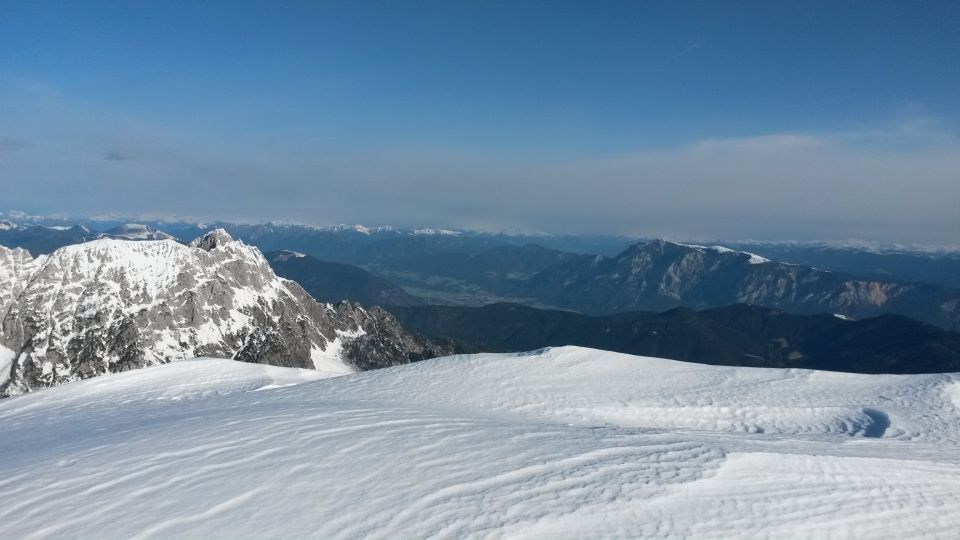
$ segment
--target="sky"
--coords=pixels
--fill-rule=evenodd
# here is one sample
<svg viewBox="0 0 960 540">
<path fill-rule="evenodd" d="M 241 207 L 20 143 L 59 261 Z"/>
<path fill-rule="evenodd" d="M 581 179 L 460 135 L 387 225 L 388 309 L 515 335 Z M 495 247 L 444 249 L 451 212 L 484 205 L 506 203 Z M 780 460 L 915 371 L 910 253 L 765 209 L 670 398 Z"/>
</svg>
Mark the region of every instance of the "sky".
<svg viewBox="0 0 960 540">
<path fill-rule="evenodd" d="M 407 226 L 660 236 L 676 239 L 837 240 L 854 238 L 898 243 L 957 244 L 960 227 L 960 3 L 867 1 L 651 2 L 482 1 L 136 2 L 0 0 L 0 208 L 63 216 L 108 215 Z"/>
</svg>

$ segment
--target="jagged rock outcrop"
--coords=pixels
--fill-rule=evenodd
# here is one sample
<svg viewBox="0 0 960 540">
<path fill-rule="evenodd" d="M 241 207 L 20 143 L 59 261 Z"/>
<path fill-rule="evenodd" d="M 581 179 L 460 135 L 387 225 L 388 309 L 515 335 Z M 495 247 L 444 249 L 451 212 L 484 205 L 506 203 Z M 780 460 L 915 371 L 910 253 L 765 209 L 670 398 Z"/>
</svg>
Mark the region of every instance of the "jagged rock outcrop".
<svg viewBox="0 0 960 540">
<path fill-rule="evenodd" d="M 406 333 L 389 314 L 347 303 L 334 305 L 317 303 L 296 283 L 278 278 L 258 249 L 233 240 L 224 230 L 214 230 L 186 246 L 171 240 L 138 242 L 104 239 L 66 247 L 37 260 L 22 251 L 0 248 L 0 345 L 16 354 L 0 381 L 0 397 L 108 373 L 140 368 L 196 356 L 213 356 L 274 365 L 344 372 L 394 365 L 446 352 Z"/>
</svg>

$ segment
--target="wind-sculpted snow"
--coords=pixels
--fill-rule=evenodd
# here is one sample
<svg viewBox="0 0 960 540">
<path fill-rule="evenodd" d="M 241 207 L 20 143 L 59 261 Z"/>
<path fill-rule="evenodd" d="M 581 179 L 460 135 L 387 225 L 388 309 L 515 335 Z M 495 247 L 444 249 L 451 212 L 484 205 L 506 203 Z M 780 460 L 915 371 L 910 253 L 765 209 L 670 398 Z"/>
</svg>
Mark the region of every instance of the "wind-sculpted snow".
<svg viewBox="0 0 960 540">
<path fill-rule="evenodd" d="M 453 357 L 311 382 L 323 374 L 218 360 L 176 362 L 155 368 L 107 376 L 0 402 L 0 522 L 7 537 L 175 538 L 179 537 L 452 538 L 770 537 L 955 538 L 960 522 L 960 417 L 957 375 L 903 376 L 849 375 L 810 371 L 715 367 L 562 347 L 528 354 Z"/>
<path fill-rule="evenodd" d="M 360 367 L 389 366 L 432 355 L 431 347 L 404 333 L 390 316 L 378 309 L 368 311 L 355 304 L 318 304 L 295 283 L 277 278 L 258 249 L 233 240 L 224 230 L 215 230 L 186 246 L 171 240 L 141 242 L 105 239 L 65 247 L 35 261 L 21 250 L 0 251 L 0 262 L 5 278 L 0 278 L 0 307 L 3 311 L 0 344 L 17 354 L 0 387 L 0 397 L 110 373 L 151 366 L 195 356 L 214 356 L 282 366 L 351 372 Z"/>
</svg>

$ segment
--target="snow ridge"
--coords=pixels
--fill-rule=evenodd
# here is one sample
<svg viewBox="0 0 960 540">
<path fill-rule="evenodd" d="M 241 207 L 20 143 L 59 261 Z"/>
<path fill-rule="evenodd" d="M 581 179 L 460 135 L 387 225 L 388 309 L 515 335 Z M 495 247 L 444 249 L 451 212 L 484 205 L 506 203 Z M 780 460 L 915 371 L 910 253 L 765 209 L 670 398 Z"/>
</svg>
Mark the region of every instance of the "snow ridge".
<svg viewBox="0 0 960 540">
<path fill-rule="evenodd" d="M 670 242 L 678 245 L 696 249 L 700 251 L 709 250 L 719 253 L 736 253 L 748 256 L 748 264 L 762 264 L 771 262 L 771 260 L 756 254 L 744 251 L 738 251 L 719 245 L 707 246 L 674 242 Z"/>
</svg>

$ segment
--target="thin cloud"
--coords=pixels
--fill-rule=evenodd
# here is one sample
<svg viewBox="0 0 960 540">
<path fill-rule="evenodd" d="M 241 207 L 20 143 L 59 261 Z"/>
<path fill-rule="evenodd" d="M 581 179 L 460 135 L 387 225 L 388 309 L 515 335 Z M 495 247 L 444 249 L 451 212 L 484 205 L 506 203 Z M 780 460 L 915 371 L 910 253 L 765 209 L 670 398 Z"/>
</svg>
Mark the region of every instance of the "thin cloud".
<svg viewBox="0 0 960 540">
<path fill-rule="evenodd" d="M 8 137 L 0 137 L 0 152 L 11 152 L 27 148 L 31 145 L 28 142 L 14 138 Z"/>
<path fill-rule="evenodd" d="M 399 145 L 388 151 L 324 151 L 292 139 L 284 146 L 268 144 L 255 133 L 230 134 L 216 140 L 102 111 L 78 110 L 66 102 L 50 114 L 40 110 L 21 119 L 46 143 L 34 152 L 9 152 L 1 164 L 0 185 L 6 204 L 44 212 L 192 215 L 204 220 L 285 221 L 324 224 L 343 222 L 408 226 L 538 230 L 577 233 L 624 233 L 642 236 L 783 239 L 865 238 L 874 241 L 935 244 L 954 243 L 960 232 L 955 203 L 960 200 L 960 141 L 955 134 L 927 118 L 909 118 L 879 128 L 823 133 L 771 133 L 753 137 L 704 139 L 666 149 L 646 150 L 587 159 L 571 155 L 561 159 L 453 152 L 441 147 L 414 150 Z"/>
<path fill-rule="evenodd" d="M 109 150 L 105 152 L 103 158 L 108 161 L 128 161 L 134 159 L 130 154 L 116 150 Z"/>
<path fill-rule="evenodd" d="M 677 52 L 667 57 L 667 61 L 673 61 L 678 59 L 698 49 L 703 45 L 703 41 L 696 41 L 683 48 Z"/>
</svg>

